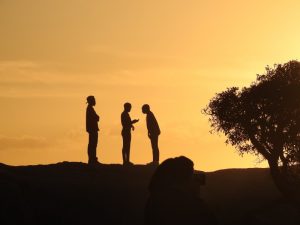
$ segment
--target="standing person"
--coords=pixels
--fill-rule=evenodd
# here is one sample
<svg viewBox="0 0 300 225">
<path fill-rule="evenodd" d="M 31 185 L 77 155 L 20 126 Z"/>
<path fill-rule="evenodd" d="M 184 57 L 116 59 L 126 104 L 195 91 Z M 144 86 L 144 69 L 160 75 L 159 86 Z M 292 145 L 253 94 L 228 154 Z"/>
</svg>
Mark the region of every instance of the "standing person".
<svg viewBox="0 0 300 225">
<path fill-rule="evenodd" d="M 98 133 L 99 129 L 98 124 L 99 119 L 100 119 L 96 112 L 95 113 L 94 106 L 96 105 L 96 101 L 94 96 L 88 96 L 87 99 L 88 107 L 87 105 L 86 114 L 86 130 L 89 134 L 88 153 L 88 164 L 95 164 L 99 163 L 97 158 L 96 155 L 96 151 L 98 140 Z"/>
<path fill-rule="evenodd" d="M 148 137 L 150 138 L 151 142 L 152 149 L 153 155 L 153 160 L 152 164 L 154 165 L 158 165 L 159 163 L 159 153 L 158 142 L 158 138 L 161 132 L 157 121 L 154 115 L 150 110 L 150 106 L 148 104 L 144 104 L 142 107 L 142 112 L 147 115 L 146 118 L 147 127 L 148 131 Z"/>
<path fill-rule="evenodd" d="M 128 103 L 128 102 L 124 104 L 124 110 L 121 115 L 122 132 L 123 144 L 122 152 L 123 162 L 124 165 L 128 165 L 132 164 L 130 161 L 130 153 L 131 135 L 131 129 L 134 130 L 134 128 L 133 124 L 138 122 L 139 120 L 137 119 L 131 120 L 129 113 L 130 112 L 132 107 L 130 103 Z"/>
</svg>

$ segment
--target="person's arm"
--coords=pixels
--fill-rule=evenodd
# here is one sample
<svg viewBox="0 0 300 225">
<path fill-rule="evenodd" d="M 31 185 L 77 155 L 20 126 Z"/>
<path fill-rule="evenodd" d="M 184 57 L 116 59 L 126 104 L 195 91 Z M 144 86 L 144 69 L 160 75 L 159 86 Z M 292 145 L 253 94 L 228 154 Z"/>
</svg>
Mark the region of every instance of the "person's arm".
<svg viewBox="0 0 300 225">
<path fill-rule="evenodd" d="M 139 120 L 140 119 L 135 119 L 131 121 L 131 128 L 134 132 L 135 126 L 134 128 L 133 124 L 138 122 Z"/>
<path fill-rule="evenodd" d="M 100 117 L 99 116 L 96 112 L 94 108 L 92 108 L 93 110 L 93 116 L 96 121 L 99 121 Z"/>
<path fill-rule="evenodd" d="M 140 119 L 135 119 L 131 121 L 131 124 L 137 123 L 139 120 Z"/>
</svg>

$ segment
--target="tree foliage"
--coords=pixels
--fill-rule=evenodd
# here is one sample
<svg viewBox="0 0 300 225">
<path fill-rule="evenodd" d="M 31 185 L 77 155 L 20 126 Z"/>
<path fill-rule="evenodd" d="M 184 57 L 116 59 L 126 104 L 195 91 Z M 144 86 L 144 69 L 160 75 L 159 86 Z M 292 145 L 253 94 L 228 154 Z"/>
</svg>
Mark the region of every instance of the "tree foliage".
<svg viewBox="0 0 300 225">
<path fill-rule="evenodd" d="M 222 92 L 215 95 L 204 110 L 204 113 L 210 116 L 209 120 L 214 131 L 220 132 L 224 133 L 227 139 L 226 142 L 236 147 L 241 154 L 249 153 L 261 156 L 268 161 L 273 177 L 278 177 L 282 175 L 286 177 L 293 172 L 295 175 L 295 168 L 300 164 L 300 63 L 297 61 L 290 61 L 284 64 L 277 64 L 272 68 L 267 65 L 265 74 L 257 75 L 257 79 L 248 87 L 240 89 L 236 87 L 232 87 Z"/>
</svg>

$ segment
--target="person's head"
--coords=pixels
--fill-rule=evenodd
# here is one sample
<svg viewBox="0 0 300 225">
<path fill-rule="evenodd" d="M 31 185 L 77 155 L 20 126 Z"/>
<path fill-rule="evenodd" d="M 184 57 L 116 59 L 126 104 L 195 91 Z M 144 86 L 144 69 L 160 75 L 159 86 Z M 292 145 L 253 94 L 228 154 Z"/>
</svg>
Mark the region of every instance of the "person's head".
<svg viewBox="0 0 300 225">
<path fill-rule="evenodd" d="M 149 190 L 152 194 L 152 192 L 157 192 L 165 190 L 169 188 L 174 188 L 196 195 L 200 186 L 194 182 L 194 170 L 193 165 L 194 167 L 193 161 L 186 157 L 180 156 L 181 157 L 170 158 L 161 163 L 156 170 L 151 179 L 149 186 Z"/>
<path fill-rule="evenodd" d="M 150 112 L 150 106 L 148 104 L 144 104 L 142 107 L 142 111 L 145 115 L 146 114 Z"/>
<path fill-rule="evenodd" d="M 130 112 L 132 107 L 130 103 L 126 102 L 124 105 L 124 111 L 129 112 Z"/>
<path fill-rule="evenodd" d="M 92 106 L 95 106 L 96 105 L 96 101 L 94 96 L 88 96 L 87 99 L 87 103 Z"/>
</svg>

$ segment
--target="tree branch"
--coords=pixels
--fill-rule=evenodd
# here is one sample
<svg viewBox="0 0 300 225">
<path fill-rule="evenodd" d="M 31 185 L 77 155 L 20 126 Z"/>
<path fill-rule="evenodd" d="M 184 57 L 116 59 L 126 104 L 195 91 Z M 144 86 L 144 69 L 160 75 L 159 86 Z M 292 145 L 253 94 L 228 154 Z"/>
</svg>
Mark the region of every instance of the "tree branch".
<svg viewBox="0 0 300 225">
<path fill-rule="evenodd" d="M 260 153 L 264 156 L 264 158 L 268 160 L 272 157 L 271 153 L 270 153 L 263 147 L 264 146 L 260 144 L 258 140 L 257 140 L 252 132 L 249 132 L 248 131 L 250 140 L 254 146 L 258 151 Z"/>
</svg>

